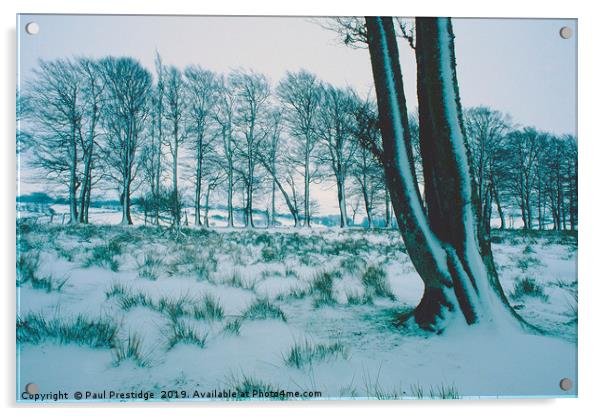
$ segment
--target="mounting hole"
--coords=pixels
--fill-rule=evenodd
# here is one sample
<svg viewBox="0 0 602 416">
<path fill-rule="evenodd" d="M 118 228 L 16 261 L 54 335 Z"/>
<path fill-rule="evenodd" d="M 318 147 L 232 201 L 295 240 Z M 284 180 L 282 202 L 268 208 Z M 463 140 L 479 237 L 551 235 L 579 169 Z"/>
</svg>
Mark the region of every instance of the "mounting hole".
<svg viewBox="0 0 602 416">
<path fill-rule="evenodd" d="M 39 387 L 37 384 L 33 383 L 28 383 L 25 387 L 25 391 L 29 394 L 33 395 L 39 393 Z"/>
<path fill-rule="evenodd" d="M 33 35 L 35 35 L 39 33 L 40 28 L 38 23 L 34 22 L 30 22 L 25 26 L 25 30 L 28 34 Z"/>
<path fill-rule="evenodd" d="M 571 389 L 573 384 L 571 379 L 567 378 L 563 378 L 562 380 L 561 378 L 559 385 L 562 390 L 567 391 Z"/>
<path fill-rule="evenodd" d="M 566 26 L 564 27 L 562 27 L 559 32 L 561 38 L 566 39 L 568 39 L 572 37 L 573 31 L 570 27 Z"/>
</svg>

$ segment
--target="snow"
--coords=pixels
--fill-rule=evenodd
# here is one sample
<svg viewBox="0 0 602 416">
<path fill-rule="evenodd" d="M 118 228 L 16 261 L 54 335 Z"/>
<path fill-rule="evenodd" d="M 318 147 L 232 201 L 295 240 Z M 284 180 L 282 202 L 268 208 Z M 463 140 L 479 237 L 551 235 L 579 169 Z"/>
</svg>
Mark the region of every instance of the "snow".
<svg viewBox="0 0 602 416">
<path fill-rule="evenodd" d="M 119 326 L 118 338 L 123 341 L 133 333 L 141 338 L 141 353 L 150 364 L 142 367 L 129 358 L 116 364 L 115 351 L 46 339 L 38 344 L 24 343 L 18 345 L 18 392 L 32 380 L 41 386 L 41 391 L 122 390 L 209 390 L 233 387 L 245 375 L 280 389 L 322 391 L 322 398 L 415 397 L 421 389 L 426 399 L 441 388 L 454 388 L 461 397 L 528 396 L 575 396 L 577 391 L 576 323 L 572 314 L 576 291 L 576 239 L 552 234 L 527 238 L 516 232 L 498 233 L 493 249 L 504 291 L 511 293 L 517 278 L 532 276 L 542 287 L 547 299 L 527 295 L 510 301 L 528 321 L 548 331 L 544 337 L 505 327 L 468 327 L 459 320 L 440 336 L 425 332 L 410 324 L 398 327 L 393 324 L 397 315 L 410 310 L 419 302 L 424 286 L 403 249 L 398 230 L 315 229 L 298 231 L 284 228 L 269 230 L 220 229 L 178 241 L 134 227 L 126 229 L 131 237 L 118 257 L 118 272 L 99 266 L 84 267 L 93 247 L 125 233 L 123 227 L 89 227 L 85 238 L 67 227 L 43 225 L 24 235 L 27 242 L 40 241 L 40 275 L 70 276 L 61 292 L 36 289 L 26 282 L 19 289 L 19 317 L 35 312 L 65 320 L 81 314 L 94 319 L 107 316 Z M 199 320 L 184 314 L 177 321 L 207 336 L 205 348 L 184 341 L 168 347 L 172 321 L 166 313 L 141 305 L 125 310 L 120 306 L 118 295 L 107 298 L 106 292 L 118 282 L 133 294 L 144 293 L 156 303 L 161 299 L 191 299 L 192 303 L 208 294 L 218 299 L 224 309 L 224 320 Z M 162 272 L 155 281 L 138 277 L 138 262 L 144 252 L 151 251 L 165 255 L 165 265 L 193 247 L 198 257 L 214 248 L 218 267 L 209 279 L 200 279 L 190 271 L 190 264 L 180 264 L 173 275 Z M 287 366 L 284 361 L 292 346 L 306 341 L 314 345 L 338 342 L 345 346 L 346 356 L 334 356 L 301 368 Z M 348 304 L 348 293 L 360 296 L 366 291 L 360 276 L 367 265 L 382 265 L 395 300 L 375 297 L 372 304 Z M 339 270 L 341 275 L 333 278 L 333 303 L 316 306 L 310 284 L 319 272 Z M 252 320 L 241 318 L 246 308 L 256 301 L 266 297 L 286 314 L 286 322 L 279 319 Z M 256 239 L 263 234 L 283 239 L 284 261 L 265 261 L 261 255 L 262 243 Z M 253 288 L 234 287 L 228 280 L 235 269 L 246 282 L 256 281 Z M 576 386 L 566 393 L 558 388 L 560 378 L 570 377 Z M 239 319 L 241 324 L 239 334 L 226 332 L 225 325 Z M 286 297 L 295 290 L 311 292 L 302 298 Z M 71 261 L 67 260 L 58 247 L 71 252 Z M 328 251 L 335 245 L 342 247 L 337 254 Z M 307 255 L 316 261 L 305 265 Z"/>
</svg>

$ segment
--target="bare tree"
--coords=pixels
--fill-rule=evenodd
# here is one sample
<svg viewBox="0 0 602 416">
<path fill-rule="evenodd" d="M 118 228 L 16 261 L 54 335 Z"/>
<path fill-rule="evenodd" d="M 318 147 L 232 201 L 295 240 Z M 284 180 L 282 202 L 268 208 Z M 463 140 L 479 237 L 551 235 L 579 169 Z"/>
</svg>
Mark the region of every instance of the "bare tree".
<svg viewBox="0 0 602 416">
<path fill-rule="evenodd" d="M 352 139 L 352 135 L 354 119 L 354 108 L 358 100 L 353 91 L 349 89 L 339 89 L 327 84 L 324 86 L 323 99 L 319 107 L 316 132 L 325 150 L 318 159 L 331 167 L 336 183 L 341 227 L 347 227 L 346 179 L 357 147 L 357 141 Z"/>
<path fill-rule="evenodd" d="M 171 133 L 167 141 L 170 152 L 172 165 L 172 178 L 173 224 L 177 229 L 180 225 L 181 217 L 180 205 L 181 205 L 179 188 L 178 187 L 178 172 L 180 147 L 186 139 L 186 130 L 184 126 L 184 118 L 186 110 L 186 102 L 184 94 L 184 81 L 180 70 L 172 66 L 167 69 L 166 78 L 165 99 L 166 103 L 165 108 L 165 117 L 171 124 Z"/>
<path fill-rule="evenodd" d="M 281 113 L 278 111 L 273 111 L 271 115 L 271 128 L 269 140 L 265 140 L 262 145 L 258 154 L 258 160 L 270 176 L 272 180 L 271 199 L 271 215 L 268 226 L 276 226 L 276 188 L 280 192 L 293 219 L 295 228 L 299 225 L 299 211 L 296 191 L 294 161 L 284 155 L 283 149 L 288 149 L 287 144 L 281 139 L 282 127 Z"/>
<path fill-rule="evenodd" d="M 235 98 L 233 92 L 225 79 L 221 78 L 219 82 L 219 93 L 216 107 L 214 115 L 216 122 L 218 123 L 222 140 L 222 149 L 225 162 L 225 168 L 227 179 L 227 195 L 228 227 L 233 227 L 234 223 L 233 212 L 233 197 L 234 175 L 234 151 L 235 151 L 233 139 L 233 122 L 235 107 Z"/>
<path fill-rule="evenodd" d="M 154 63 L 157 80 L 152 89 L 150 104 L 151 109 L 150 114 L 151 118 L 150 127 L 150 139 L 144 151 L 145 155 L 144 159 L 146 178 L 150 186 L 150 198 L 146 198 L 150 204 L 154 212 L 154 223 L 159 226 L 160 207 L 160 203 L 162 191 L 163 157 L 163 151 L 165 136 L 163 122 L 165 118 L 164 102 L 165 100 L 165 69 L 161 57 L 157 51 Z"/>
<path fill-rule="evenodd" d="M 89 210 L 91 199 L 91 190 L 94 182 L 92 172 L 95 161 L 94 157 L 97 144 L 97 139 L 100 134 L 100 117 L 102 113 L 103 97 L 103 85 L 99 66 L 96 62 L 89 59 L 80 59 L 78 63 L 82 78 L 83 116 L 80 125 L 79 134 L 81 146 L 83 154 L 83 165 L 84 167 L 79 199 L 80 206 L 77 220 L 81 223 L 89 223 Z"/>
<path fill-rule="evenodd" d="M 423 207 L 412 163 L 413 157 L 405 97 L 393 20 L 389 17 L 366 18 L 369 48 L 377 96 L 383 144 L 384 168 L 396 216 L 409 256 L 425 284 L 425 291 L 420 303 L 413 313 L 416 322 L 425 329 L 443 330 L 454 314 L 460 314 L 469 325 L 479 322 L 498 322 L 506 316 L 519 319 L 508 303 L 495 272 L 480 252 L 477 231 L 473 180 L 470 172 L 455 67 L 455 55 L 451 20 L 444 18 L 416 18 L 416 50 L 418 66 L 418 87 L 421 155 L 424 170 L 426 213 Z"/>
<path fill-rule="evenodd" d="M 101 72 L 105 86 L 105 101 L 103 122 L 106 131 L 103 152 L 112 176 L 118 184 L 122 209 L 122 225 L 132 224 L 131 211 L 131 198 L 132 184 L 136 176 L 139 165 L 137 158 L 137 152 L 140 148 L 143 128 L 149 112 L 149 101 L 151 90 L 151 74 L 141 66 L 139 62 L 131 58 L 122 58 L 108 57 L 100 61 Z"/>
<path fill-rule="evenodd" d="M 532 229 L 532 202 L 536 181 L 536 170 L 538 154 L 542 144 L 542 138 L 536 130 L 532 128 L 527 128 L 511 132 L 508 136 L 508 147 L 512 170 L 513 181 L 512 182 L 512 189 L 521 211 L 521 215 L 524 229 Z"/>
<path fill-rule="evenodd" d="M 245 189 L 245 225 L 254 228 L 253 211 L 254 192 L 257 185 L 256 170 L 258 148 L 262 140 L 266 138 L 267 132 L 263 125 L 270 95 L 269 85 L 266 76 L 250 71 L 235 71 L 230 76 L 229 81 L 238 103 L 235 121 L 238 128 L 242 130 L 242 143 L 236 143 L 240 156 L 245 160 L 245 167 L 240 171 Z"/>
<path fill-rule="evenodd" d="M 568 188 L 569 202 L 569 217 L 570 229 L 573 231 L 577 229 L 578 217 L 578 151 L 577 138 L 571 134 L 564 137 L 566 148 L 566 160 Z"/>
<path fill-rule="evenodd" d="M 351 173 L 355 182 L 358 193 L 362 202 L 369 228 L 373 228 L 375 199 L 379 196 L 384 194 L 385 186 L 384 182 L 383 167 L 369 150 L 363 146 L 359 146 L 356 152 L 352 166 Z"/>
<path fill-rule="evenodd" d="M 212 145 L 212 139 L 214 136 L 209 134 L 209 130 L 212 119 L 212 114 L 217 101 L 218 85 L 217 76 L 212 72 L 204 69 L 198 66 L 192 66 L 185 69 L 186 87 L 190 100 L 190 104 L 189 109 L 190 113 L 192 136 L 191 142 L 194 149 L 195 157 L 195 195 L 194 200 L 195 220 L 195 225 L 201 225 L 201 195 L 204 170 L 204 163 L 208 152 Z"/>
<path fill-rule="evenodd" d="M 69 223 L 74 224 L 78 222 L 78 214 L 77 191 L 81 183 L 78 170 L 78 164 L 81 158 L 81 143 L 79 134 L 81 129 L 83 113 L 82 102 L 82 88 L 83 81 L 79 65 L 70 60 L 59 59 L 54 61 L 40 61 L 39 68 L 34 70 L 34 79 L 26 87 L 26 94 L 30 109 L 26 114 L 28 120 L 31 124 L 30 128 L 33 140 L 34 166 L 41 169 L 49 178 L 58 180 L 67 184 L 69 204 Z"/>
<path fill-rule="evenodd" d="M 310 185 L 312 177 L 312 153 L 317 143 L 317 138 L 315 133 L 316 125 L 316 115 L 321 98 L 322 89 L 319 80 L 312 74 L 303 70 L 296 73 L 288 72 L 277 88 L 277 93 L 283 107 L 283 116 L 288 128 L 290 136 L 297 140 L 297 145 L 290 149 L 297 154 L 302 161 L 302 167 L 304 182 L 304 226 L 309 227 L 311 215 L 310 210 Z"/>
<path fill-rule="evenodd" d="M 510 118 L 500 112 L 481 106 L 468 109 L 464 112 L 469 159 L 476 185 L 477 214 L 479 224 L 480 240 L 484 245 L 481 250 L 490 250 L 490 237 L 491 209 L 494 201 L 501 221 L 501 229 L 505 227 L 503 211 L 500 200 L 499 191 L 502 166 L 501 150 L 504 146 L 507 133 L 511 126 Z"/>
</svg>

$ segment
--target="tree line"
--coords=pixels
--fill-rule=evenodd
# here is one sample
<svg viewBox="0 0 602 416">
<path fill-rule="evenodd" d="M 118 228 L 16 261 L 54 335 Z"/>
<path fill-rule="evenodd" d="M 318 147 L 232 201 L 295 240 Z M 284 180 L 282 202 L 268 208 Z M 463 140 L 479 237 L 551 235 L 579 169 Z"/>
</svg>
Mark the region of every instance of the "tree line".
<svg viewBox="0 0 602 416">
<path fill-rule="evenodd" d="M 243 226 L 254 227 L 258 211 L 266 214 L 268 227 L 278 225 L 278 214 L 288 215 L 296 226 L 308 226 L 320 208 L 317 197 L 312 196 L 313 184 L 328 184 L 337 198 L 340 227 L 346 227 L 361 213 L 368 228 L 378 223 L 386 227 L 394 226 L 390 196 L 384 173 L 384 155 L 377 105 L 371 98 L 361 97 L 353 89 L 333 86 L 307 71 L 289 72 L 274 87 L 265 75 L 249 70 L 236 70 L 222 75 L 195 65 L 181 69 L 163 63 L 159 53 L 155 58 L 154 74 L 131 57 L 82 58 L 41 61 L 19 96 L 20 151 L 31 151 L 30 164 L 48 180 L 61 185 L 68 196 L 70 224 L 89 223 L 89 209 L 93 192 L 102 197 L 109 188 L 118 191 L 123 224 L 132 224 L 132 206 L 138 204 L 148 222 L 178 227 L 189 221 L 185 207 L 193 207 L 195 225 L 209 226 L 209 206 L 224 205 L 228 227 L 235 225 L 235 211 L 242 211 Z M 477 187 L 473 195 L 479 208 L 479 230 L 488 235 L 492 218 L 497 216 L 500 228 L 516 226 L 510 220 L 519 216 L 524 229 L 577 229 L 577 144 L 575 136 L 560 136 L 515 125 L 508 115 L 484 106 L 465 110 L 463 116 L 470 166 Z M 413 150 L 411 163 L 424 201 L 426 168 L 420 149 L 420 116 L 408 115 L 408 133 Z"/>
</svg>

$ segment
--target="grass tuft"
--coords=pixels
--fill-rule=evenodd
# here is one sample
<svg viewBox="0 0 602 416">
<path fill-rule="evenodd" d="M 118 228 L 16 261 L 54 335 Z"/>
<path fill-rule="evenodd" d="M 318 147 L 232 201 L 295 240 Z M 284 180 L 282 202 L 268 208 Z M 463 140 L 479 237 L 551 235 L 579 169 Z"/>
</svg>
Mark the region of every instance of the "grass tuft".
<svg viewBox="0 0 602 416">
<path fill-rule="evenodd" d="M 545 301 L 549 300 L 548 299 L 548 295 L 545 295 L 544 288 L 531 277 L 523 277 L 516 280 L 514 286 L 513 290 L 510 296 L 514 299 L 519 299 L 525 296 L 535 297 L 540 298 Z"/>
<path fill-rule="evenodd" d="M 340 277 L 340 273 L 336 272 L 326 271 L 322 271 L 317 274 L 311 284 L 311 290 L 315 295 L 315 305 L 318 306 L 325 304 L 332 304 L 336 303 L 336 302 L 333 296 L 333 281 L 335 277 Z"/>
<path fill-rule="evenodd" d="M 243 315 L 243 319 L 253 320 L 274 319 L 280 319 L 285 322 L 287 321 L 286 316 L 282 310 L 277 306 L 271 303 L 266 299 L 257 299 L 254 303 L 249 306 Z"/>
<path fill-rule="evenodd" d="M 129 334 L 126 342 L 118 341 L 114 348 L 114 365 L 117 366 L 122 362 L 130 358 L 138 367 L 147 367 L 150 365 L 149 360 L 142 352 L 141 345 L 141 337 L 137 334 Z"/>
<path fill-rule="evenodd" d="M 388 298 L 392 300 L 396 299 L 394 294 L 392 292 L 388 282 L 386 273 L 383 267 L 371 265 L 372 266 L 367 267 L 362 275 L 361 280 L 366 292 L 366 296 L 370 298 L 373 297 L 379 297 Z"/>
<path fill-rule="evenodd" d="M 137 262 L 138 270 L 138 277 L 150 280 L 157 280 L 159 277 L 164 264 L 164 258 L 157 253 L 153 252 L 146 252 L 143 257 L 141 262 Z"/>
<path fill-rule="evenodd" d="M 200 305 L 195 305 L 193 309 L 193 315 L 195 319 L 209 320 L 214 321 L 218 321 L 223 319 L 224 315 L 224 310 L 219 300 L 215 297 L 211 295 L 207 294 L 200 300 Z"/>
<path fill-rule="evenodd" d="M 172 349 L 178 344 L 188 344 L 195 345 L 201 348 L 205 347 L 208 334 L 200 335 L 198 333 L 193 327 L 187 325 L 180 322 L 175 322 L 171 327 L 171 333 L 168 339 L 168 350 Z"/>
<path fill-rule="evenodd" d="M 115 338 L 118 328 L 112 321 L 102 318 L 97 320 L 93 320 L 83 315 L 78 315 L 75 319 L 69 320 L 57 317 L 48 319 L 41 314 L 31 314 L 17 318 L 17 342 L 35 344 L 51 339 L 63 344 L 73 343 L 81 345 L 89 346 L 93 348 L 112 348 L 115 344 Z"/>
<path fill-rule="evenodd" d="M 301 368 L 309 366 L 316 362 L 323 361 L 333 358 L 339 357 L 348 358 L 347 350 L 340 342 L 336 342 L 329 344 L 312 344 L 310 341 L 306 340 L 304 342 L 296 343 L 293 345 L 288 353 L 284 358 L 285 364 L 290 367 Z"/>
<path fill-rule="evenodd" d="M 238 377 L 230 376 L 228 384 L 229 390 L 238 392 L 238 400 L 255 399 L 268 398 L 285 399 L 279 395 L 274 397 L 273 394 L 282 390 L 277 386 L 273 385 L 264 381 L 249 375 L 242 374 Z"/>
<path fill-rule="evenodd" d="M 239 335 L 240 333 L 241 326 L 241 322 L 239 319 L 235 319 L 230 321 L 224 326 L 224 332 L 234 335 Z"/>
<path fill-rule="evenodd" d="M 114 238 L 107 243 L 96 246 L 92 248 L 90 256 L 85 263 L 85 267 L 97 266 L 102 267 L 106 267 L 115 272 L 119 270 L 119 263 L 118 258 L 123 252 L 122 238 Z"/>
</svg>

